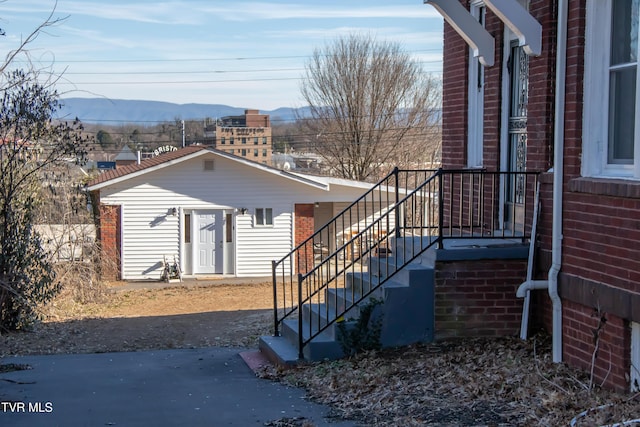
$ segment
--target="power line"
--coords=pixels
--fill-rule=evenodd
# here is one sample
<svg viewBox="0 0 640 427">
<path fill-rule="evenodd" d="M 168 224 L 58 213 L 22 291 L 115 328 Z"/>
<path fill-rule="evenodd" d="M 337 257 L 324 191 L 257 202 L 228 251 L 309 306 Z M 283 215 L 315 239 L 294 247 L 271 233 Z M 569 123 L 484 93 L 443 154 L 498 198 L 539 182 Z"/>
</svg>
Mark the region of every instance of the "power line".
<svg viewBox="0 0 640 427">
<path fill-rule="evenodd" d="M 198 74 L 224 74 L 247 73 L 254 73 L 259 72 L 264 73 L 277 72 L 304 71 L 306 68 L 301 68 L 280 68 L 258 69 L 217 70 L 200 70 L 186 71 L 182 70 L 164 71 L 110 71 L 88 72 L 64 72 L 64 75 L 144 75 L 170 75 L 175 74 L 179 75 Z M 438 64 L 442 61 L 433 60 L 435 61 L 419 61 L 418 64 Z"/>
<path fill-rule="evenodd" d="M 125 71 L 95 72 L 65 72 L 64 75 L 138 75 L 155 74 L 159 75 L 166 74 L 217 74 L 240 73 L 265 72 L 303 71 L 305 68 L 278 68 L 276 69 L 265 69 L 243 70 L 205 70 L 183 71 Z"/>
<path fill-rule="evenodd" d="M 282 56 L 229 57 L 207 58 L 192 58 L 158 59 L 101 59 L 91 60 L 87 59 L 81 60 L 64 60 L 56 59 L 56 63 L 64 64 L 79 63 L 145 63 L 166 62 L 170 63 L 199 62 L 235 61 L 269 60 L 274 59 L 290 59 L 311 58 L 311 55 L 286 55 Z M 440 52 L 441 49 L 434 48 L 430 49 L 424 49 L 412 51 L 408 51 L 405 53 L 415 53 Z"/>
<path fill-rule="evenodd" d="M 58 82 L 57 85 L 71 85 L 76 86 L 85 84 L 96 85 L 147 85 L 164 84 L 162 85 L 171 84 L 193 84 L 216 83 L 243 82 L 277 81 L 296 80 L 301 80 L 300 77 L 290 78 L 267 78 L 245 79 L 210 80 L 171 81 L 127 81 L 105 82 L 106 81 L 98 82 Z"/>
</svg>

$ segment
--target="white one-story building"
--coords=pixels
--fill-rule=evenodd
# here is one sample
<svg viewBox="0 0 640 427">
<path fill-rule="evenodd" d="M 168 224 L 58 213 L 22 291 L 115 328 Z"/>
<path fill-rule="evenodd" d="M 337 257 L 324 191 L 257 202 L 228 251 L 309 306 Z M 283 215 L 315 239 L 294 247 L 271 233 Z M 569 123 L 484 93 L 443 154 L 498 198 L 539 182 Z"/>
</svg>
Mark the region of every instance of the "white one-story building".
<svg viewBox="0 0 640 427">
<path fill-rule="evenodd" d="M 98 219 L 97 237 L 101 245 L 105 276 L 125 280 L 160 279 L 164 260 L 178 263 L 184 277 L 197 277 L 221 274 L 242 277 L 271 275 L 272 261 L 282 257 L 370 188 L 371 184 L 335 178 L 305 175 L 277 169 L 203 146 L 191 146 L 102 173 L 87 185 Z"/>
</svg>

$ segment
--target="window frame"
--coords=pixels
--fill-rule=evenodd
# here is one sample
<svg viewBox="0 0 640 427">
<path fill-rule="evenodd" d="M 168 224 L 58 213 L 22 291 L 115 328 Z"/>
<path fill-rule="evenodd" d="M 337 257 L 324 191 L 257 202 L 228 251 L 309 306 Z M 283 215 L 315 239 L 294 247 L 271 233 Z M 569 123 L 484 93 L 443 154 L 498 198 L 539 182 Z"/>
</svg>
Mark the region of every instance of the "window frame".
<svg viewBox="0 0 640 427">
<path fill-rule="evenodd" d="M 640 61 L 636 60 L 636 79 L 634 145 L 633 160 L 631 164 L 609 163 L 609 125 L 610 73 L 612 67 L 610 63 L 612 19 L 612 5 L 614 0 L 586 0 L 586 21 L 584 59 L 584 89 L 582 144 L 582 160 L 581 175 L 585 177 L 619 179 L 640 180 L 640 72 L 638 68 Z M 637 50 L 640 57 L 640 42 Z"/>
<path fill-rule="evenodd" d="M 274 225 L 273 208 L 255 208 L 253 217 L 254 227 L 273 227 Z"/>
</svg>

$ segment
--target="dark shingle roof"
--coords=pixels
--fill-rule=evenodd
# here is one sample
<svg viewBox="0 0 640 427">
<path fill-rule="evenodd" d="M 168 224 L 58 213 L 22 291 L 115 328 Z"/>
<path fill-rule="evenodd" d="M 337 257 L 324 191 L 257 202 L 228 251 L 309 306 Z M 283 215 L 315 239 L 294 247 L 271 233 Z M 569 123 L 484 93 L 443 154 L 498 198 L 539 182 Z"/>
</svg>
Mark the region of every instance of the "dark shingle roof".
<svg viewBox="0 0 640 427">
<path fill-rule="evenodd" d="M 181 158 L 203 150 L 207 150 L 207 147 L 194 145 L 174 151 L 168 152 L 145 160 L 138 164 L 132 164 L 119 167 L 116 169 L 107 171 L 101 174 L 87 184 L 90 187 L 99 184 L 134 173 L 160 165 L 164 163 L 179 159 Z"/>
</svg>

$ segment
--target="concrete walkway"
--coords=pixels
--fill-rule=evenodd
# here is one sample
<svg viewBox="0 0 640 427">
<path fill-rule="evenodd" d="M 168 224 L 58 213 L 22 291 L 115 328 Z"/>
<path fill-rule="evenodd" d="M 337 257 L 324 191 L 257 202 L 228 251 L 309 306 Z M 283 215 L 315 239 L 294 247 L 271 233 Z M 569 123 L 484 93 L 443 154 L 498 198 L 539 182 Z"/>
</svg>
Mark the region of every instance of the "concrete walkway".
<svg viewBox="0 0 640 427">
<path fill-rule="evenodd" d="M 329 418 L 329 408 L 307 401 L 302 390 L 258 378 L 240 356 L 241 349 L 210 348 L 206 349 L 171 350 L 141 352 L 10 357 L 1 360 L 0 364 L 5 365 L 10 363 L 26 365 L 31 369 L 0 373 L 0 426 L 6 426 L 262 426 L 283 418 L 308 420 L 308 425 L 346 427 L 356 424 Z"/>
</svg>

